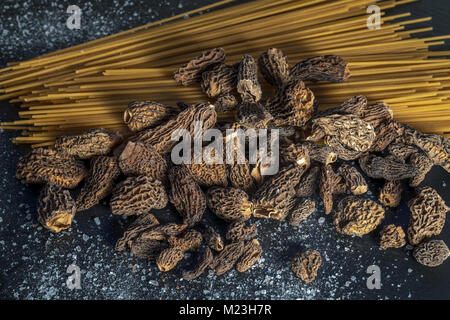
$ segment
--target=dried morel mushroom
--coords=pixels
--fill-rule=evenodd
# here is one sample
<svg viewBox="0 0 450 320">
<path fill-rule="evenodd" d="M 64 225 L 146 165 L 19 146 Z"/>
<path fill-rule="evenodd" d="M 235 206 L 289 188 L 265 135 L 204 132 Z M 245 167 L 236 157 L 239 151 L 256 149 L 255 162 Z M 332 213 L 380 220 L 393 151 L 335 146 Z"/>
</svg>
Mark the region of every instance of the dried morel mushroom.
<svg viewBox="0 0 450 320">
<path fill-rule="evenodd" d="M 115 157 L 99 156 L 98 157 L 92 158 L 90 162 L 90 169 L 85 183 L 81 190 L 79 195 L 76 201 L 77 211 L 81 211 L 86 210 L 98 203 L 111 192 L 115 181 L 120 174 L 120 170 L 117 161 Z"/>
<path fill-rule="evenodd" d="M 173 236 L 177 236 L 183 232 L 184 231 L 185 231 L 188 226 L 187 224 L 167 223 L 166 224 L 162 224 L 153 226 L 153 227 L 142 232 L 142 237 L 147 239 L 154 240 L 167 240 L 169 237 Z"/>
<path fill-rule="evenodd" d="M 357 197 L 355 196 L 349 196 L 340 201 L 334 215 L 334 225 L 339 233 L 350 235 L 355 235 L 360 237 L 374 230 L 380 223 L 384 216 L 385 212 L 382 206 L 371 200 Z"/>
<path fill-rule="evenodd" d="M 243 254 L 242 255 L 239 259 L 236 264 L 236 270 L 239 272 L 244 272 L 251 268 L 259 259 L 261 255 L 262 251 L 262 247 L 257 239 L 253 239 L 246 244 L 243 250 Z"/>
<path fill-rule="evenodd" d="M 228 94 L 236 89 L 238 69 L 238 65 L 229 66 L 224 64 L 219 64 L 209 69 L 201 74 L 202 78 L 201 86 L 203 90 L 210 98 L 214 98 L 221 95 Z"/>
<path fill-rule="evenodd" d="M 273 157 L 272 153 L 269 151 L 266 155 L 262 155 L 262 157 L 258 158 L 257 163 L 252 167 L 251 171 L 251 175 L 253 178 L 257 186 L 261 186 L 264 182 L 268 178 L 272 175 L 272 171 L 274 163 L 277 159 Z"/>
<path fill-rule="evenodd" d="M 415 187 L 419 185 L 424 179 L 428 172 L 432 169 L 433 165 L 434 165 L 432 160 L 425 154 L 421 152 L 418 152 L 411 155 L 409 163 L 419 169 L 419 173 L 413 177 L 409 180 L 409 184 L 411 187 Z"/>
<path fill-rule="evenodd" d="M 403 160 L 407 160 L 413 153 L 417 153 L 418 149 L 413 145 L 409 145 L 404 143 L 398 142 L 394 142 L 388 145 L 388 152 L 392 155 L 399 159 Z"/>
<path fill-rule="evenodd" d="M 259 56 L 258 62 L 259 68 L 265 80 L 271 85 L 278 91 L 289 81 L 290 72 L 287 58 L 281 50 L 274 48 L 269 48 Z"/>
<path fill-rule="evenodd" d="M 217 162 L 214 157 L 216 150 L 212 147 L 207 147 L 203 148 L 202 152 L 197 156 L 195 152 L 190 163 L 183 163 L 181 167 L 184 167 L 188 173 L 199 185 L 203 187 L 220 186 L 224 186 L 224 187 L 228 185 L 227 176 L 227 167 L 221 156 Z M 206 162 L 204 156 L 204 155 L 213 157 Z"/>
<path fill-rule="evenodd" d="M 157 259 L 161 252 L 170 246 L 164 241 L 157 240 L 147 239 L 141 236 L 140 236 L 133 240 L 130 244 L 130 248 L 132 253 L 139 258 L 149 260 L 153 260 Z"/>
<path fill-rule="evenodd" d="M 325 210 L 325 214 L 331 213 L 333 206 L 333 194 L 339 194 L 345 192 L 341 187 L 341 183 L 342 178 L 334 172 L 333 168 L 329 165 L 323 165 L 319 178 L 319 186 L 320 196 L 324 204 Z"/>
<path fill-rule="evenodd" d="M 350 115 L 332 115 L 325 117 L 317 118 L 312 120 L 312 135 L 307 138 L 307 140 L 314 141 L 318 141 L 326 136 L 333 136 L 346 147 L 352 150 L 363 152 L 368 151 L 375 139 L 376 135 L 372 125 L 364 121 L 357 116 L 348 114 Z"/>
<path fill-rule="evenodd" d="M 272 121 L 275 126 L 295 126 L 300 127 L 306 124 L 306 123 L 312 116 L 316 109 L 315 106 L 315 97 L 313 93 L 310 89 L 306 88 L 304 84 L 301 80 L 295 79 L 286 84 L 277 94 L 276 96 L 266 101 L 266 108 L 273 117 L 275 119 Z"/>
<path fill-rule="evenodd" d="M 255 205 L 254 216 L 258 218 L 269 218 L 277 220 L 284 220 L 295 203 L 296 187 L 299 183 L 302 175 L 304 173 L 305 169 L 293 164 L 283 168 L 274 176 L 270 179 L 264 182 L 255 194 Z"/>
<path fill-rule="evenodd" d="M 35 183 L 39 184 L 44 183 L 49 183 L 58 185 L 62 187 L 71 189 L 76 187 L 80 181 L 84 179 L 87 174 L 87 171 L 82 162 L 76 160 L 71 156 L 65 153 L 55 151 L 50 149 L 42 148 L 38 148 L 33 150 L 27 155 L 18 161 L 16 173 L 16 178 L 21 179 L 28 183 Z"/>
<path fill-rule="evenodd" d="M 122 139 L 121 135 L 117 132 L 111 131 L 104 129 L 92 129 L 87 132 L 77 135 L 65 136 L 57 138 L 55 142 L 55 149 L 80 159 L 88 159 L 94 156 L 107 155 L 115 146 L 119 144 Z"/>
<path fill-rule="evenodd" d="M 280 159 L 281 163 L 286 164 L 293 163 L 305 169 L 309 168 L 310 163 L 309 152 L 306 146 L 300 144 L 296 144 L 292 143 L 293 144 L 282 145 L 279 151 Z"/>
<path fill-rule="evenodd" d="M 336 55 L 324 55 L 307 59 L 298 63 L 292 68 L 291 73 L 292 77 L 297 78 L 302 80 L 317 81 L 342 82 L 346 80 L 350 77 L 350 72 L 348 68 L 347 63 L 344 59 Z"/>
<path fill-rule="evenodd" d="M 183 166 L 187 171 L 190 176 L 201 186 L 205 187 L 218 186 L 227 186 L 228 183 L 227 178 L 227 168 L 225 164 L 212 164 L 208 165 L 204 163 L 202 164 L 191 163 L 189 164 L 183 164 Z"/>
<path fill-rule="evenodd" d="M 204 194 L 200 187 L 184 168 L 180 167 L 173 167 L 169 173 L 169 178 L 171 186 L 170 201 L 175 207 L 182 217 L 185 223 L 191 226 L 200 221 L 206 208 L 206 199 Z"/>
<path fill-rule="evenodd" d="M 191 135 L 192 139 L 196 139 L 199 135 L 203 135 L 203 131 L 211 128 L 216 124 L 217 115 L 214 109 L 214 106 L 207 103 L 198 103 L 200 104 L 193 105 L 180 112 L 177 116 L 169 121 L 154 128 L 147 129 L 138 133 L 129 139 L 134 142 L 139 141 L 147 145 L 153 146 L 158 153 L 163 154 L 170 152 L 177 141 L 171 139 L 174 132 L 179 129 L 187 129 Z M 200 121 L 202 125 L 202 128 L 197 128 Z"/>
<path fill-rule="evenodd" d="M 395 180 L 393 181 L 386 181 L 380 192 L 379 197 L 379 201 L 384 205 L 390 207 L 396 207 L 400 204 L 402 192 L 402 186 L 400 182 L 401 181 Z"/>
<path fill-rule="evenodd" d="M 164 249 L 159 255 L 156 260 L 156 264 L 157 264 L 159 270 L 165 272 L 172 270 L 184 257 L 184 251 L 177 247 L 169 247 L 171 248 Z"/>
<path fill-rule="evenodd" d="M 237 107 L 238 106 L 238 102 L 235 96 L 231 94 L 223 94 L 218 97 L 214 104 L 216 112 L 219 113 L 225 113 L 234 111 Z"/>
<path fill-rule="evenodd" d="M 42 190 L 38 202 L 38 220 L 41 224 L 41 225 L 50 230 L 56 232 L 70 228 L 74 216 L 76 212 L 76 206 L 74 201 L 71 196 L 69 191 L 64 189 L 59 186 L 52 184 L 47 184 Z"/>
<path fill-rule="evenodd" d="M 314 195 L 316 193 L 317 189 L 317 183 L 320 171 L 320 167 L 318 166 L 313 166 L 309 168 L 309 169 L 302 177 L 302 178 L 296 189 L 296 196 L 299 197 L 310 197 Z"/>
<path fill-rule="evenodd" d="M 153 214 L 146 214 L 139 216 L 131 223 L 123 234 L 121 238 L 120 237 L 116 243 L 115 250 L 118 251 L 122 251 L 126 246 L 130 247 L 134 240 L 138 238 L 143 232 L 154 227 L 155 226 L 159 225 L 159 222 Z"/>
<path fill-rule="evenodd" d="M 209 68 L 218 64 L 224 64 L 226 56 L 225 51 L 221 48 L 215 48 L 213 49 L 204 51 L 201 55 L 193 59 L 176 70 L 174 74 L 174 78 L 177 83 L 182 85 L 187 86 L 201 81 L 201 74 Z"/>
<path fill-rule="evenodd" d="M 246 192 L 251 192 L 254 188 L 254 181 L 250 171 L 249 161 L 245 157 L 243 148 L 241 148 L 239 140 L 235 133 L 239 131 L 234 131 L 231 133 L 225 133 L 225 139 L 227 146 L 227 150 L 230 144 L 232 144 L 233 154 L 233 159 L 226 159 L 227 165 L 228 177 L 230 181 L 232 186 L 236 188 L 241 189 Z M 239 130 L 241 127 L 237 122 L 231 125 L 231 129 Z"/>
<path fill-rule="evenodd" d="M 236 119 L 241 125 L 247 128 L 255 128 L 257 129 L 266 128 L 268 124 L 273 118 L 271 114 L 266 110 L 261 103 L 257 102 L 250 102 L 244 100 L 239 104 L 237 108 Z"/>
<path fill-rule="evenodd" d="M 253 177 L 252 178 L 248 160 L 246 159 L 244 164 L 235 163 L 228 165 L 228 177 L 232 186 L 236 188 L 240 189 L 246 192 L 252 192 L 255 187 Z"/>
<path fill-rule="evenodd" d="M 307 141 L 301 143 L 305 146 L 306 146 L 311 161 L 314 161 L 319 162 L 323 164 L 330 164 L 336 162 L 338 158 L 337 154 L 329 146 L 319 145 L 312 142 Z"/>
<path fill-rule="evenodd" d="M 223 250 L 224 246 L 224 243 L 222 238 L 220 235 L 213 227 L 209 226 L 203 226 L 202 230 L 202 234 L 204 239 L 206 243 L 209 247 L 210 248 L 218 252 L 219 251 Z"/>
<path fill-rule="evenodd" d="M 242 255 L 244 253 L 245 245 L 244 241 L 240 241 L 242 242 L 237 242 L 228 244 L 224 248 L 219 254 L 215 256 L 213 263 L 212 262 L 214 272 L 218 275 L 221 275 L 232 269 L 235 264 Z"/>
<path fill-rule="evenodd" d="M 376 179 L 383 179 L 391 181 L 396 180 L 401 180 L 414 177 L 420 172 L 415 166 L 396 161 L 391 158 L 385 158 L 376 156 L 371 154 L 367 154 L 359 158 L 359 164 L 362 170 L 370 177 Z"/>
<path fill-rule="evenodd" d="M 343 145 L 336 137 L 330 136 L 326 136 L 325 139 L 325 144 L 329 146 L 337 155 L 340 159 L 344 160 L 349 161 L 357 159 L 363 154 L 362 152 L 353 150 Z"/>
<path fill-rule="evenodd" d="M 153 101 L 135 101 L 130 103 L 128 107 L 124 113 L 124 122 L 132 132 L 140 131 L 159 124 L 176 114 L 176 109 Z"/>
<path fill-rule="evenodd" d="M 334 114 L 339 114 L 343 115 L 348 114 L 361 115 L 362 111 L 366 108 L 368 101 L 366 97 L 362 95 L 358 95 L 351 98 L 337 107 L 327 109 L 317 114 L 314 118 L 325 117 Z"/>
<path fill-rule="evenodd" d="M 207 247 L 203 252 L 201 256 L 197 265 L 191 270 L 183 272 L 182 277 L 186 280 L 193 280 L 201 276 L 206 269 L 213 263 L 214 257 L 211 250 Z"/>
<path fill-rule="evenodd" d="M 450 140 L 440 135 L 434 134 L 424 134 L 419 132 L 415 130 L 405 130 L 406 140 L 407 138 L 408 142 L 417 146 L 433 161 L 435 165 L 438 165 L 442 167 L 448 172 L 450 172 Z"/>
<path fill-rule="evenodd" d="M 317 276 L 318 270 L 322 263 L 322 258 L 319 252 L 315 250 L 307 250 L 295 256 L 291 263 L 291 268 L 297 277 L 301 279 L 306 283 L 310 283 L 315 280 Z"/>
<path fill-rule="evenodd" d="M 348 189 L 355 195 L 360 195 L 366 193 L 368 189 L 367 183 L 365 179 L 359 171 L 354 167 L 344 163 L 339 169 L 339 173 L 343 178 Z"/>
<path fill-rule="evenodd" d="M 291 212 L 288 219 L 289 223 L 291 226 L 298 227 L 302 221 L 306 219 L 315 211 L 316 205 L 315 201 L 313 201 L 309 199 L 304 199 L 306 200 L 300 201 L 298 202 Z"/>
<path fill-rule="evenodd" d="M 189 229 L 182 234 L 178 236 L 172 236 L 168 238 L 168 241 L 171 246 L 176 247 L 184 251 L 195 251 L 201 244 L 203 240 L 201 233 L 193 229 Z"/>
<path fill-rule="evenodd" d="M 162 209 L 168 204 L 168 197 L 164 188 L 161 182 L 150 177 L 144 176 L 138 176 L 136 177 L 129 177 L 117 185 L 113 190 L 110 202 L 110 206 L 113 214 L 122 215 L 134 215 L 147 214 L 152 209 Z"/>
<path fill-rule="evenodd" d="M 390 224 L 383 227 L 380 244 L 380 247 L 385 250 L 389 248 L 399 248 L 403 247 L 406 243 L 405 236 L 405 234 L 401 226 L 395 226 L 394 224 Z"/>
<path fill-rule="evenodd" d="M 252 56 L 248 55 L 244 55 L 239 63 L 239 67 L 237 83 L 237 90 L 241 96 L 242 100 L 248 102 L 254 103 L 260 101 L 262 94 L 261 86 L 258 80 L 258 75 L 257 64 L 255 60 Z"/>
<path fill-rule="evenodd" d="M 135 142 L 129 141 L 120 155 L 118 160 L 121 171 L 127 176 L 132 176 L 145 175 L 164 182 L 166 181 L 167 171 L 167 162 L 152 146 L 139 142 Z"/>
<path fill-rule="evenodd" d="M 380 152 L 386 149 L 388 145 L 402 137 L 403 132 L 403 128 L 398 122 L 394 121 L 390 121 L 386 123 L 375 128 L 376 137 L 371 147 L 370 151 Z"/>
<path fill-rule="evenodd" d="M 245 240 L 249 240 L 252 238 L 256 237 L 257 233 L 257 230 L 256 225 L 243 221 L 237 221 L 232 223 L 228 226 L 228 227 L 226 235 L 226 239 L 232 242 L 237 242 Z"/>
<path fill-rule="evenodd" d="M 426 266 L 431 267 L 435 267 L 441 265 L 450 255 L 450 251 L 446 244 L 441 240 L 431 240 L 420 244 L 414 248 L 413 255 L 418 262 Z"/>
<path fill-rule="evenodd" d="M 378 127 L 382 123 L 390 122 L 393 118 L 393 112 L 389 105 L 383 102 L 378 102 L 377 104 L 371 105 L 366 106 L 359 115 L 365 121 L 370 124 L 374 127 Z"/>
<path fill-rule="evenodd" d="M 409 201 L 408 205 L 411 212 L 411 216 L 407 232 L 410 244 L 417 245 L 427 238 L 436 235 L 440 234 L 444 226 L 446 218 L 446 214 L 449 209 L 441 197 L 436 191 L 430 187 L 424 187 L 418 189 L 415 197 Z"/>
<path fill-rule="evenodd" d="M 248 195 L 243 191 L 239 189 L 228 187 L 229 188 L 217 187 L 213 187 L 208 190 L 207 195 L 207 203 L 210 210 L 220 218 L 229 221 L 236 221 L 234 220 L 242 221 L 247 220 L 250 218 L 253 211 L 253 204 L 249 200 Z"/>
</svg>

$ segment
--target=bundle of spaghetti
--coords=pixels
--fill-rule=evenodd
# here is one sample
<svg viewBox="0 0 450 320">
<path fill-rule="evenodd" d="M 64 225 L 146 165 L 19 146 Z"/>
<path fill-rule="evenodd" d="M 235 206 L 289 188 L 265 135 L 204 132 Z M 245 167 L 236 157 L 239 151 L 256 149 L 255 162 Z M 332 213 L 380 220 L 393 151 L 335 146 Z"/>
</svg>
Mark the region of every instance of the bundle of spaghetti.
<svg viewBox="0 0 450 320">
<path fill-rule="evenodd" d="M 338 54 L 348 61 L 352 76 L 346 83 L 306 83 L 314 92 L 322 109 L 335 106 L 355 95 L 364 94 L 370 102 L 385 101 L 394 111 L 395 119 L 413 126 L 422 131 L 450 135 L 450 63 L 448 51 L 430 51 L 431 47 L 442 45 L 450 36 L 415 38 L 416 34 L 432 31 L 431 27 L 413 28 L 414 25 L 430 21 L 429 17 L 405 20 L 411 13 L 387 15 L 388 9 L 418 0 L 392 0 L 388 1 L 366 0 L 257 0 L 240 5 L 226 6 L 233 0 L 227 0 L 154 23 L 83 44 L 51 53 L 26 61 L 12 63 L 0 71 L 0 99 L 20 104 L 19 120 L 2 123 L 2 129 L 22 129 L 22 136 L 15 138 L 13 142 L 30 144 L 34 147 L 52 145 L 57 136 L 80 132 L 96 127 L 110 128 L 128 134 L 123 118 L 123 112 L 133 100 L 152 100 L 174 106 L 178 102 L 192 103 L 209 100 L 198 86 L 180 87 L 173 79 L 173 70 L 208 48 L 223 47 L 227 54 L 227 63 L 238 63 L 244 53 L 257 57 L 269 47 L 277 47 L 286 54 L 291 65 L 306 58 L 326 54 Z M 377 4 L 381 10 L 381 28 L 367 28 L 367 6 Z M 233 114 L 219 114 L 220 119 L 233 119 Z M 214 8 L 213 11 L 199 15 L 194 14 Z M 184 20 L 186 15 L 196 15 Z"/>
</svg>

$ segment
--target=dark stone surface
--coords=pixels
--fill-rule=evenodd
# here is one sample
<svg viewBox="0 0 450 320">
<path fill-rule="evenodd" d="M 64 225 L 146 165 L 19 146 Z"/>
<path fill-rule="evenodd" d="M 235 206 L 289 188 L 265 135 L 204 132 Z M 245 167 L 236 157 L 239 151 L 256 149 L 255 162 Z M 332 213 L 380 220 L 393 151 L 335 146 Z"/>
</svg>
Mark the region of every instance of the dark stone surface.
<svg viewBox="0 0 450 320">
<path fill-rule="evenodd" d="M 128 252 L 117 254 L 114 250 L 115 242 L 128 221 L 111 215 L 106 202 L 76 216 L 75 222 L 69 231 L 52 234 L 36 224 L 36 202 L 39 191 L 38 186 L 25 186 L 14 178 L 17 159 L 28 149 L 12 145 L 10 139 L 18 133 L 4 131 L 0 136 L 1 172 L 0 220 L 0 298 L 9 299 L 254 299 L 450 299 L 450 262 L 438 268 L 428 268 L 419 264 L 412 258 L 410 248 L 383 250 L 378 248 L 378 230 L 360 239 L 340 235 L 334 229 L 331 216 L 324 216 L 322 206 L 298 228 L 291 227 L 286 223 L 258 220 L 259 237 L 264 250 L 260 263 L 242 275 L 235 270 L 219 278 L 211 272 L 192 282 L 184 281 L 181 277 L 182 270 L 191 266 L 196 256 L 187 257 L 173 272 L 161 274 L 154 263 L 140 260 Z M 136 1 L 82 1 L 82 29 L 71 31 L 65 28 L 67 1 L 30 1 L 3 1 L 0 5 L 0 64 L 24 59 L 110 34 L 207 4 L 214 1 Z M 322 254 L 323 263 L 316 281 L 311 284 L 305 284 L 294 276 L 287 265 L 296 252 L 306 248 L 316 249 Z M 434 16 L 435 35 L 447 34 L 449 29 L 447 1 L 428 0 L 395 9 L 395 13 L 412 10 L 414 17 Z M 446 201 L 450 205 L 449 176 L 442 168 L 434 168 L 427 178 L 425 183 L 437 189 Z M 398 209 L 389 211 L 383 224 L 397 222 L 406 228 L 410 214 L 404 200 Z M 369 290 L 366 285 L 367 267 L 374 264 L 381 268 L 382 290 Z M 69 290 L 66 285 L 67 269 L 73 263 L 81 268 L 81 289 Z M 17 119 L 17 109 L 3 102 L 0 107 L 1 122 Z M 162 221 L 177 219 L 169 207 L 156 213 Z M 439 238 L 450 244 L 449 222 Z M 370 197 L 377 198 L 380 184 L 371 184 Z M 407 201 L 412 194 L 409 189 L 403 195 Z M 206 219 L 217 222 L 208 212 Z"/>
</svg>

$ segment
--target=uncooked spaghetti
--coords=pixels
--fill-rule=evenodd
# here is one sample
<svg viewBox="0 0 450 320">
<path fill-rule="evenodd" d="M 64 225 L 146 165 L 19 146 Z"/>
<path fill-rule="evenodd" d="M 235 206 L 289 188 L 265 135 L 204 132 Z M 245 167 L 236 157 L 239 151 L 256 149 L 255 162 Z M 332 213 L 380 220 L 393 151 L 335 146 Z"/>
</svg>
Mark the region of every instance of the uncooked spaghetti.
<svg viewBox="0 0 450 320">
<path fill-rule="evenodd" d="M 363 94 L 372 102 L 383 100 L 394 110 L 395 118 L 422 131 L 450 135 L 450 63 L 448 51 L 430 51 L 430 47 L 442 45 L 450 36 L 415 38 L 414 34 L 432 31 L 431 27 L 406 30 L 406 26 L 429 21 L 430 18 L 404 20 L 410 13 L 387 16 L 385 10 L 417 0 L 384 1 L 366 0 L 301 0 L 260 0 L 219 9 L 232 1 L 227 0 L 154 23 L 22 62 L 15 62 L 0 71 L 0 99 L 20 104 L 20 120 L 2 123 L 2 128 L 22 130 L 22 136 L 15 138 L 13 142 L 30 144 L 34 147 L 51 146 L 58 136 L 98 127 L 111 129 L 126 133 L 127 129 L 123 122 L 123 112 L 132 100 L 149 99 L 172 105 L 179 101 L 190 103 L 207 100 L 207 96 L 197 86 L 179 87 L 173 79 L 173 71 L 181 64 L 208 48 L 221 47 L 226 50 L 228 63 L 238 62 L 244 52 L 256 56 L 269 47 L 277 47 L 287 55 L 291 64 L 310 57 L 325 54 L 338 54 L 348 61 L 352 76 L 346 83 L 317 83 L 308 85 L 319 99 L 321 109 L 337 105 L 357 94 Z M 366 7 L 376 3 L 382 10 L 381 29 L 368 29 Z M 192 15 L 213 8 L 218 8 L 212 12 L 183 19 L 186 14 Z"/>
</svg>

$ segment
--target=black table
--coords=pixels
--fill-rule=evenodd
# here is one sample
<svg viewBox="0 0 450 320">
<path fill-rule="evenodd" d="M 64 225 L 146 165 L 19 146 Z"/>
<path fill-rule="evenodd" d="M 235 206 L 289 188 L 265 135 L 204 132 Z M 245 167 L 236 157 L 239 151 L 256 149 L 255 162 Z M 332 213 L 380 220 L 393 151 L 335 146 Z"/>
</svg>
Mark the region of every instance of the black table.
<svg viewBox="0 0 450 320">
<path fill-rule="evenodd" d="M 437 268 L 427 268 L 417 263 L 411 255 L 411 247 L 384 251 L 378 248 L 378 230 L 360 239 L 337 234 L 332 224 L 332 217 L 324 215 L 322 206 L 298 228 L 291 227 L 286 223 L 258 220 L 259 239 L 265 251 L 257 266 L 242 275 L 235 270 L 222 276 L 216 276 L 211 272 L 194 281 L 184 281 L 181 277 L 182 270 L 191 266 L 193 256 L 186 259 L 172 272 L 160 273 L 154 263 L 137 259 L 130 252 L 116 253 L 113 246 L 126 224 L 126 220 L 112 216 L 105 202 L 77 215 L 70 231 L 53 234 L 36 224 L 36 203 L 39 187 L 25 186 L 15 179 L 15 166 L 19 157 L 27 151 L 27 147 L 13 146 L 10 139 L 18 133 L 5 132 L 0 135 L 1 172 L 0 218 L 0 298 L 13 299 L 272 299 L 450 299 L 450 261 Z M 6 62 L 27 59 L 40 54 L 80 43 L 154 21 L 214 2 L 210 0 L 122 1 L 82 1 L 82 29 L 69 31 L 65 26 L 67 6 L 74 1 L 3 1 L 0 5 L 0 65 L 4 66 Z M 390 11 L 397 13 L 411 10 L 414 17 L 433 16 L 434 35 L 448 34 L 450 30 L 448 1 L 424 0 Z M 323 256 L 323 265 L 315 282 L 306 284 L 296 278 L 289 268 L 289 262 L 295 253 L 306 248 L 318 249 Z M 436 166 L 424 182 L 437 190 L 450 206 L 449 174 Z M 412 196 L 408 189 L 399 208 L 388 211 L 383 224 L 395 222 L 407 227 L 409 212 L 405 202 Z M 381 267 L 381 290 L 369 290 L 366 285 L 367 269 L 371 264 Z M 81 289 L 70 290 L 65 283 L 68 277 L 67 269 L 73 263 L 81 268 Z M 17 120 L 17 108 L 2 102 L 0 107 L 1 121 Z M 172 207 L 155 213 L 163 221 L 173 219 Z M 450 231 L 448 223 L 439 238 L 450 244 Z M 371 197 L 376 199 L 380 184 L 371 185 Z M 214 219 L 208 214 L 207 219 Z"/>
</svg>

